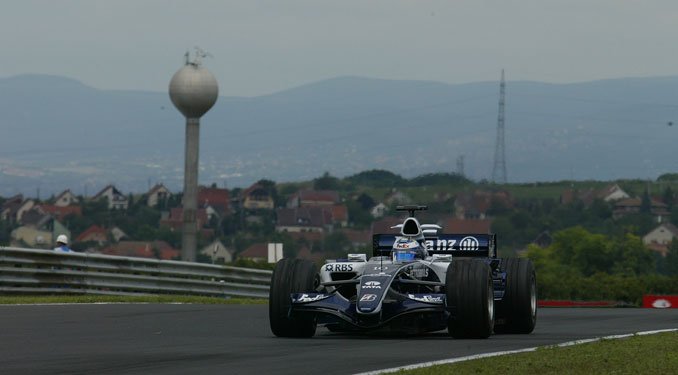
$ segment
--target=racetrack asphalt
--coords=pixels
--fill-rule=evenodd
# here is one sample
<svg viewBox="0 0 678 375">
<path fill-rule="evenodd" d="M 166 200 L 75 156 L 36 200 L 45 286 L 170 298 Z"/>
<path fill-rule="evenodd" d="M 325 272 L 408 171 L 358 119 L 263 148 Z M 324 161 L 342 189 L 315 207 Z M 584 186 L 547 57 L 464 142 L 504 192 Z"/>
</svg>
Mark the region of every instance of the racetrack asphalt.
<svg viewBox="0 0 678 375">
<path fill-rule="evenodd" d="M 274 337 L 270 332 L 267 305 L 207 305 L 106 304 L 100 305 L 0 305 L 0 373 L 5 374 L 322 374 L 348 374 L 477 354 L 555 344 L 586 338 L 678 327 L 678 309 L 602 308 L 562 308 L 540 309 L 536 329 L 531 335 L 494 335 L 485 340 L 453 340 L 444 331 L 413 337 L 397 337 L 338 334 L 319 328 L 314 339 L 287 339 Z"/>
</svg>

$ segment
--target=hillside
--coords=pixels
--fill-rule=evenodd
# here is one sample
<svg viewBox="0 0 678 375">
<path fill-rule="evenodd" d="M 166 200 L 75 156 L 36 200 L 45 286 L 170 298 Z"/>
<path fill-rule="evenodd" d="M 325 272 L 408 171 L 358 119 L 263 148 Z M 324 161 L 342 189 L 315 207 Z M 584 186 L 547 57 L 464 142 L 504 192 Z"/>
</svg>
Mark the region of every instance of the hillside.
<svg viewBox="0 0 678 375">
<path fill-rule="evenodd" d="M 455 172 L 457 158 L 464 154 L 466 176 L 478 180 L 491 177 L 495 144 L 498 92 L 497 81 L 454 85 L 432 82 L 382 80 L 343 76 L 256 98 L 221 97 L 214 108 L 202 119 L 200 182 L 244 186 L 263 177 L 277 181 L 309 180 L 327 171 L 338 177 L 370 169 L 386 169 L 410 178 L 428 172 Z M 71 187 L 77 194 L 93 193 L 112 181 L 125 191 L 142 191 L 160 180 L 177 192 L 182 187 L 184 121 L 165 93 L 99 90 L 70 79 L 37 74 L 0 79 L 0 130 L 0 195 L 35 192 L 39 188 L 46 195 Z M 508 82 L 506 106 L 506 154 L 509 182 L 631 178 L 653 178 L 676 169 L 672 150 L 678 138 L 678 126 L 666 126 L 676 120 L 678 77 L 620 79 L 558 85 L 534 82 Z"/>
</svg>

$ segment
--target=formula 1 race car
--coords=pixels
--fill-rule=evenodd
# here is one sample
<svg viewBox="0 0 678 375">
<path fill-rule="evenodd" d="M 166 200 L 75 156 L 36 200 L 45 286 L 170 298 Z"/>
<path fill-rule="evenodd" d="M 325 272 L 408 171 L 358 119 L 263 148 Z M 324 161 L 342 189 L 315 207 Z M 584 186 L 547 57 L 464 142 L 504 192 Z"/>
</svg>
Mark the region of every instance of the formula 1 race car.
<svg viewBox="0 0 678 375">
<path fill-rule="evenodd" d="M 415 211 L 425 210 L 426 206 L 398 206 L 397 211 L 409 211 L 409 217 L 393 228 L 400 230 L 400 234 L 373 234 L 373 256 L 368 260 L 366 254 L 348 254 L 347 259 L 329 260 L 318 270 L 314 263 L 307 260 L 284 258 L 277 263 L 272 276 L 269 305 L 269 319 L 272 332 L 279 337 L 312 337 L 318 324 L 326 326 L 331 332 L 359 332 L 382 331 L 410 334 L 437 331 L 447 328 L 453 338 L 487 338 L 493 333 L 531 333 L 535 327 L 537 312 L 535 271 L 530 260 L 522 258 L 497 258 L 495 234 L 437 234 L 441 227 L 434 224 L 421 224 L 414 216 Z"/>
</svg>

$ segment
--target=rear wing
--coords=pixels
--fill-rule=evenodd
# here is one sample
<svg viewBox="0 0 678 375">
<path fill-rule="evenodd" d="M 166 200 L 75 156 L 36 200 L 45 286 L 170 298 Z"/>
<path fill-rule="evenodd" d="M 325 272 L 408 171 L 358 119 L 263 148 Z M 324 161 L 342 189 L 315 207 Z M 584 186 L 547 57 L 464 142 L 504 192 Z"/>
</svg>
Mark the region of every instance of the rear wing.
<svg viewBox="0 0 678 375">
<path fill-rule="evenodd" d="M 448 254 L 453 256 L 470 257 L 487 257 L 496 258 L 496 234 L 439 234 L 435 236 L 425 236 L 424 242 L 429 255 L 440 254 Z M 390 255 L 394 243 L 400 235 L 392 234 L 375 234 L 373 237 L 373 256 Z"/>
</svg>

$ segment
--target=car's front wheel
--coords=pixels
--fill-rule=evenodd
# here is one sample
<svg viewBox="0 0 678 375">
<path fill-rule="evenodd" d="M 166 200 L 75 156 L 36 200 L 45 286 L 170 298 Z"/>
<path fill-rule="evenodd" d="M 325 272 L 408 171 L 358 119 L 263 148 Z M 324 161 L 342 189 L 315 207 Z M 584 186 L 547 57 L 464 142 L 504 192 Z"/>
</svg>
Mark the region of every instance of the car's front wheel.
<svg viewBox="0 0 678 375">
<path fill-rule="evenodd" d="M 492 332 L 494 324 L 494 298 L 492 274 L 489 265 L 479 259 L 460 259 L 452 261 L 448 267 L 446 277 L 446 286 L 447 306 L 451 313 L 448 323 L 448 332 L 455 338 L 488 338 Z"/>
<path fill-rule="evenodd" d="M 277 263 L 272 275 L 269 299 L 269 319 L 271 329 L 274 335 L 281 337 L 312 337 L 315 333 L 317 324 L 314 316 L 302 314 L 290 315 L 292 293 L 308 292 L 313 291 L 316 285 L 317 268 L 313 262 L 307 260 L 284 258 Z"/>
</svg>

